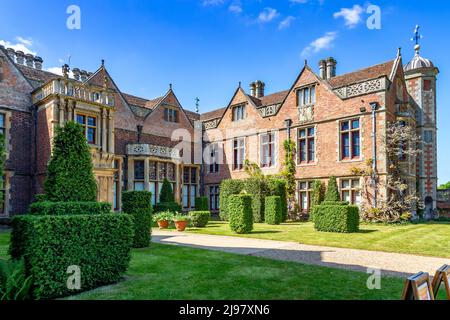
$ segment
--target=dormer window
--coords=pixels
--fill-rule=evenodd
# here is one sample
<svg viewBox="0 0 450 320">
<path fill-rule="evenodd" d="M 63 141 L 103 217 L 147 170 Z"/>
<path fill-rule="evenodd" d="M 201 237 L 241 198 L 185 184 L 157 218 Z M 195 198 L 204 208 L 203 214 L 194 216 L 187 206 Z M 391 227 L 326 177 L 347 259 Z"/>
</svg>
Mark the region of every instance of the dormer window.
<svg viewBox="0 0 450 320">
<path fill-rule="evenodd" d="M 164 111 L 164 120 L 167 122 L 177 123 L 178 121 L 178 110 L 171 108 L 165 108 Z"/>
<path fill-rule="evenodd" d="M 246 105 L 238 105 L 240 106 L 233 107 L 233 117 L 232 121 L 238 121 L 242 120 L 246 118 Z"/>
<path fill-rule="evenodd" d="M 99 92 L 95 92 L 94 95 L 94 102 L 99 102 L 101 98 L 101 94 Z"/>
<path fill-rule="evenodd" d="M 306 87 L 297 90 L 297 105 L 298 107 L 311 106 L 315 104 L 316 100 L 316 87 L 317 86 L 314 85 Z"/>
</svg>

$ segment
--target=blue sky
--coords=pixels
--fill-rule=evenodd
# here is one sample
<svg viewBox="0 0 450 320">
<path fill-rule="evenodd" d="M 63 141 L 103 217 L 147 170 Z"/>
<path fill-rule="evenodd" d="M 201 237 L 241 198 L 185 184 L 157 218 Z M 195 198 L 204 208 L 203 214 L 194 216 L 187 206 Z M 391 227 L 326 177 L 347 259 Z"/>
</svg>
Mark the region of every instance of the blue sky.
<svg viewBox="0 0 450 320">
<path fill-rule="evenodd" d="M 450 4 L 445 1 L 370 1 L 296 0 L 150 0 L 146 1 L 54 0 L 29 1 L 0 0 L 0 43 L 23 48 L 43 57 L 45 69 L 58 68 L 71 57 L 71 66 L 93 71 L 99 67 L 101 59 L 105 59 L 107 68 L 122 91 L 151 99 L 164 94 L 172 82 L 176 93 L 185 108 L 193 111 L 196 97 L 200 97 L 200 111 L 204 112 L 227 105 L 240 80 L 246 88 L 250 82 L 259 79 L 265 81 L 267 93 L 288 89 L 302 68 L 305 58 L 317 71 L 317 63 L 322 58 L 333 56 L 338 62 L 338 75 L 395 58 L 397 48 L 401 46 L 405 62 L 413 57 L 412 33 L 415 25 L 420 24 L 423 35 L 421 56 L 431 59 L 440 70 L 438 89 L 439 145 L 439 183 L 450 181 L 450 152 L 444 143 L 450 136 L 450 109 L 446 101 L 450 101 L 450 81 L 448 76 L 450 44 L 448 39 Z M 68 5 L 78 5 L 81 10 L 81 30 L 69 30 L 66 26 Z M 365 12 L 370 4 L 381 8 L 381 30 L 371 30 L 365 25 L 370 15 Z"/>
</svg>

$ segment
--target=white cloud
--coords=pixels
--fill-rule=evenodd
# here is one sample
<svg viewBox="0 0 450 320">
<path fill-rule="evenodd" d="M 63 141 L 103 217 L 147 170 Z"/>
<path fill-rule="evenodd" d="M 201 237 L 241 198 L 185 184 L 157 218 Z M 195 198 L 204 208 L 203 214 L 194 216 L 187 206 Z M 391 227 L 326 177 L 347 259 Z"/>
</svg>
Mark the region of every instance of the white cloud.
<svg viewBox="0 0 450 320">
<path fill-rule="evenodd" d="M 329 49 L 332 45 L 337 36 L 337 32 L 327 32 L 325 35 L 311 42 L 302 52 L 302 56 L 307 56 L 312 53 L 316 53 L 320 51 L 325 49 Z"/>
<path fill-rule="evenodd" d="M 12 43 L 8 41 L 2 40 L 0 40 L 0 45 L 2 45 L 6 48 L 11 48 L 17 51 L 21 51 L 25 53 L 25 54 L 29 54 L 36 55 L 36 52 L 31 49 L 33 45 L 33 43 L 32 39 L 26 39 L 20 36 L 19 36 L 15 38 L 16 42 L 17 43 Z"/>
<path fill-rule="evenodd" d="M 262 23 L 266 23 L 270 22 L 275 19 L 279 16 L 278 10 L 268 7 L 261 11 L 258 17 L 258 22 Z"/>
<path fill-rule="evenodd" d="M 361 22 L 362 19 L 361 16 L 363 12 L 363 8 L 362 7 L 358 5 L 354 5 L 353 8 L 343 8 L 338 12 L 334 13 L 333 16 L 336 20 L 337 19 L 341 17 L 345 19 L 345 25 L 349 28 L 354 28 L 357 24 Z"/>
<path fill-rule="evenodd" d="M 279 30 L 282 30 L 290 27 L 291 23 L 295 20 L 295 17 L 291 16 L 286 17 L 283 21 L 280 22 L 278 29 L 279 27 Z"/>
<path fill-rule="evenodd" d="M 229 11 L 233 13 L 238 14 L 242 13 L 243 10 L 241 5 L 236 3 L 237 4 L 231 4 L 229 7 Z"/>
<path fill-rule="evenodd" d="M 224 0 L 203 0 L 203 6 L 211 6 L 222 5 L 224 2 Z"/>
</svg>

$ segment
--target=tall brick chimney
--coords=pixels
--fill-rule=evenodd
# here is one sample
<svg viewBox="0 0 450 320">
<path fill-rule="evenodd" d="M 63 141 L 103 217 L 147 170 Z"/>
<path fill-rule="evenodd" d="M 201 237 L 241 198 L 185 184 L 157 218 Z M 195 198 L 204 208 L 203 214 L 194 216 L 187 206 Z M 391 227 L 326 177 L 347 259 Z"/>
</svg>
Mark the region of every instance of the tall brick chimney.
<svg viewBox="0 0 450 320">
<path fill-rule="evenodd" d="M 265 93 L 265 83 L 259 80 L 258 79 L 255 83 L 256 88 L 254 96 L 259 99 L 260 98 L 264 97 Z"/>
<path fill-rule="evenodd" d="M 320 60 L 319 63 L 320 77 L 323 79 L 327 79 L 327 64 L 326 60 L 322 59 L 324 60 Z"/>
<path fill-rule="evenodd" d="M 327 79 L 330 79 L 336 76 L 336 68 L 337 62 L 334 58 L 330 57 L 326 60 L 327 68 Z"/>
</svg>

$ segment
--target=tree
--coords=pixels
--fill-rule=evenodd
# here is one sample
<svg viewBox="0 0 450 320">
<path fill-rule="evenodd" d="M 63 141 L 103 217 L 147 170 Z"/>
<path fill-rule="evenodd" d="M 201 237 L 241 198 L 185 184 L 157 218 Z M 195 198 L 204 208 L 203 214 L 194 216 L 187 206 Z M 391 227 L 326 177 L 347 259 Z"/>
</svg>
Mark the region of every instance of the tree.
<svg viewBox="0 0 450 320">
<path fill-rule="evenodd" d="M 450 188 L 450 181 L 446 183 L 439 186 L 438 189 L 439 190 L 449 190 Z"/>
<path fill-rule="evenodd" d="M 325 202 L 339 202 L 340 200 L 340 196 L 336 179 L 336 177 L 330 177 L 328 182 L 327 189 L 325 196 Z"/>
<path fill-rule="evenodd" d="M 284 141 L 285 159 L 284 166 L 283 170 L 281 174 L 284 179 L 285 179 L 286 183 L 286 189 L 289 208 L 293 208 L 292 204 L 295 203 L 295 199 L 296 181 L 295 177 L 296 171 L 295 156 L 296 152 L 295 143 L 290 139 Z"/>
<path fill-rule="evenodd" d="M 53 150 L 47 171 L 47 176 L 45 184 L 46 199 L 50 201 L 96 201 L 97 195 L 97 187 L 95 178 L 93 172 L 93 165 L 90 150 L 83 132 L 83 127 L 75 122 L 67 122 L 64 127 L 58 127 L 53 142 Z"/>
<path fill-rule="evenodd" d="M 6 156 L 5 145 L 5 138 L 3 133 L 0 133 L 0 189 L 1 191 L 4 187 L 4 168 Z M 4 192 L 0 191 L 0 206 L 3 205 L 3 193 Z"/>
<path fill-rule="evenodd" d="M 324 201 L 325 191 L 324 184 L 319 180 L 315 180 L 313 186 L 313 193 L 312 202 L 311 206 L 313 207 L 317 205 L 319 205 Z"/>
<path fill-rule="evenodd" d="M 175 199 L 171 183 L 165 178 L 161 189 L 160 202 L 163 203 L 171 203 L 175 202 Z"/>
<path fill-rule="evenodd" d="M 365 179 L 363 194 L 366 199 L 370 199 L 373 195 L 373 191 L 370 187 L 378 189 L 383 188 L 387 189 L 387 195 L 378 199 L 377 208 L 372 202 L 367 206 L 362 208 L 362 216 L 365 221 L 375 222 L 394 223 L 402 220 L 405 214 L 408 216 L 408 213 L 416 208 L 423 209 L 423 204 L 416 190 L 411 188 L 412 184 L 416 188 L 414 183 L 408 179 L 411 164 L 408 158 L 414 161 L 421 152 L 421 140 L 414 127 L 396 122 L 388 124 L 385 135 L 382 140 L 383 142 L 382 148 L 387 156 L 388 164 L 388 170 L 386 179 L 381 179 L 373 166 L 373 159 L 368 160 L 364 169 L 356 168 L 352 168 L 352 175 L 361 176 Z"/>
</svg>

